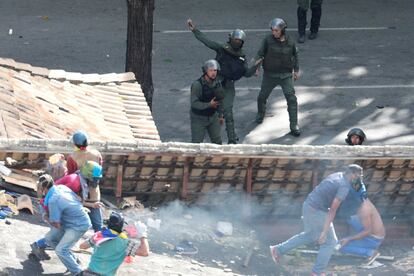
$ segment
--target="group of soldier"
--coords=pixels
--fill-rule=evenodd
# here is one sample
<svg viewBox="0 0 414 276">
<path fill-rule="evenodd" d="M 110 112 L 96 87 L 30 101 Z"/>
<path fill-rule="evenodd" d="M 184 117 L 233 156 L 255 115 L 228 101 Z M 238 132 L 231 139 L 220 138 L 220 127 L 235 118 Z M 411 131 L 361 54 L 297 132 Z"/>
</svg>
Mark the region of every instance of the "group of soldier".
<svg viewBox="0 0 414 276">
<path fill-rule="evenodd" d="M 32 254 L 39 260 L 49 260 L 50 256 L 45 252 L 47 248 L 53 249 L 61 261 L 72 275 L 115 275 L 117 270 L 122 263 L 136 255 L 147 256 L 149 251 L 145 224 L 138 222 L 128 226 L 129 232 L 124 229 L 124 219 L 121 213 L 112 212 L 104 227 L 102 211 L 103 204 L 101 200 L 99 184 L 102 177 L 102 168 L 103 160 L 101 154 L 96 150 L 89 147 L 87 134 L 79 130 L 72 135 L 72 141 L 75 148 L 74 152 L 69 155 L 67 159 L 61 154 L 52 155 L 49 159 L 48 173 L 39 177 L 37 190 L 40 201 L 40 208 L 43 217 L 50 227 L 50 231 L 43 237 L 31 244 Z M 90 262 L 86 270 L 82 268 L 80 262 L 71 251 L 72 247 L 81 239 L 91 227 L 95 233 L 80 244 L 80 249 L 94 248 Z M 136 238 L 139 242 L 130 239 L 131 237 Z"/>
<path fill-rule="evenodd" d="M 233 105 L 235 94 L 235 82 L 243 77 L 251 77 L 258 71 L 261 64 L 264 70 L 261 90 L 257 99 L 258 112 L 256 118 L 258 124 L 262 123 L 265 115 L 267 98 L 276 86 L 280 85 L 287 100 L 291 134 L 297 137 L 301 134 L 298 123 L 298 106 L 293 83 L 299 76 L 299 67 L 297 50 L 294 41 L 286 33 L 287 24 L 280 18 L 276 18 L 270 21 L 271 33 L 264 38 L 255 58 L 254 64 L 249 67 L 242 48 L 246 37 L 245 31 L 238 29 L 234 30 L 229 36 L 229 40 L 224 44 L 217 43 L 207 38 L 205 34 L 198 30 L 190 18 L 187 22 L 189 27 L 197 39 L 205 45 L 216 52 L 216 58 L 205 62 L 202 68 L 203 75 L 191 85 L 191 109 L 190 113 L 192 142 L 197 143 L 203 142 L 206 131 L 212 143 L 221 144 L 220 125 L 225 122 L 227 135 L 229 144 L 236 144 L 238 140 L 235 130 L 233 115 Z"/>
<path fill-rule="evenodd" d="M 220 125 L 225 123 L 227 136 L 229 145 L 238 143 L 233 116 L 233 106 L 235 95 L 235 82 L 244 77 L 250 77 L 258 74 L 261 65 L 263 69 L 263 76 L 260 90 L 257 100 L 257 108 L 256 123 L 261 124 L 265 116 L 267 99 L 274 88 L 280 86 L 286 99 L 290 125 L 290 134 L 300 137 L 301 133 L 298 122 L 298 104 L 293 82 L 299 78 L 299 69 L 298 52 L 293 38 L 286 34 L 287 23 L 280 18 L 273 18 L 269 24 L 271 33 L 264 37 L 254 59 L 254 64 L 249 67 L 243 49 L 246 35 L 243 30 L 237 29 L 230 33 L 228 41 L 223 44 L 211 40 L 197 28 L 191 19 L 186 22 L 197 40 L 216 52 L 216 57 L 205 62 L 202 67 L 202 76 L 191 84 L 191 105 L 190 114 L 192 143 L 203 143 L 207 131 L 211 142 L 217 144 L 222 144 Z M 310 7 L 312 13 L 310 24 L 310 32 L 308 39 L 312 40 L 317 38 L 322 11 L 322 0 L 298 0 L 297 16 L 298 20 L 298 43 L 304 43 L 307 23 L 307 11 Z M 356 133 L 360 135 L 364 131 L 360 130 Z M 363 133 L 361 142 L 366 138 Z"/>
</svg>

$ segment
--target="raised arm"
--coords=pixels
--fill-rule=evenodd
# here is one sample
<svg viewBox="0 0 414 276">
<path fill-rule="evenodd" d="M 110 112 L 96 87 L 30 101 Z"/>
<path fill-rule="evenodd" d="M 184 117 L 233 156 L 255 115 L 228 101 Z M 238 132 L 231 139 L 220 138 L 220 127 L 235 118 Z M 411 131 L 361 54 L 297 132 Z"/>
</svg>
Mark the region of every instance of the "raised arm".
<svg viewBox="0 0 414 276">
<path fill-rule="evenodd" d="M 216 42 L 209 39 L 206 35 L 196 28 L 195 24 L 193 23 L 191 19 L 188 19 L 187 22 L 188 25 L 190 30 L 192 31 L 197 40 L 198 40 L 204 44 L 206 46 L 211 49 L 215 51 L 218 51 L 222 46 L 221 44 Z"/>
</svg>

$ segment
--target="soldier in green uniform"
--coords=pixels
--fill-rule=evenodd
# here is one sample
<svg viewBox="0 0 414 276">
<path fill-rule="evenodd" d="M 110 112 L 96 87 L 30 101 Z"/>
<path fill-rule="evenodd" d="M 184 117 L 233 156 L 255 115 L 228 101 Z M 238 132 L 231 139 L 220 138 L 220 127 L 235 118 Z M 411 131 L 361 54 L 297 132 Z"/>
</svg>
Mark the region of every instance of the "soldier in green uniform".
<svg viewBox="0 0 414 276">
<path fill-rule="evenodd" d="M 258 104 L 258 113 L 255 120 L 258 124 L 262 123 L 265 115 L 267 99 L 274 88 L 279 84 L 287 101 L 291 134 L 298 137 L 301 133 L 298 124 L 298 105 L 293 84 L 293 80 L 297 80 L 299 76 L 298 52 L 294 41 L 285 32 L 287 26 L 284 20 L 279 18 L 274 18 L 270 23 L 272 34 L 267 35 L 263 40 L 260 48 L 255 59 L 263 59 L 263 68 L 264 70 L 260 93 L 257 100 Z"/>
<path fill-rule="evenodd" d="M 307 21 L 307 11 L 310 6 L 312 13 L 310 31 L 308 38 L 311 40 L 316 39 L 320 24 L 321 17 L 322 11 L 322 0 L 298 0 L 297 16 L 298 20 L 298 43 L 305 43 L 305 36 Z"/>
<path fill-rule="evenodd" d="M 258 60 L 255 65 L 249 68 L 245 56 L 242 49 L 246 36 L 243 30 L 237 29 L 230 33 L 228 42 L 222 44 L 208 39 L 206 35 L 196 28 L 196 27 L 190 18 L 187 22 L 190 29 L 198 40 L 202 42 L 206 46 L 216 52 L 216 60 L 220 63 L 221 69 L 219 73 L 219 77 L 223 85 L 224 91 L 224 98 L 221 103 L 219 111 L 220 117 L 224 117 L 226 124 L 226 130 L 229 144 L 236 144 L 238 140 L 235 130 L 233 115 L 233 105 L 235 94 L 235 81 L 239 80 L 242 77 L 249 77 L 253 76 L 261 60 Z"/>
<path fill-rule="evenodd" d="M 217 109 L 219 105 L 219 101 L 223 98 L 223 89 L 219 80 L 217 79 L 217 75 L 220 69 L 220 66 L 216 60 L 207 60 L 202 67 L 203 74 L 200 78 L 192 83 L 191 90 L 191 108 L 190 112 L 191 126 L 192 143 L 202 143 L 204 139 L 206 130 L 208 132 L 211 142 L 217 144 L 222 144 L 221 135 L 221 127 L 219 121 Z"/>
<path fill-rule="evenodd" d="M 362 129 L 358 128 L 353 128 L 348 132 L 346 140 L 345 141 L 347 144 L 353 146 L 358 145 L 362 145 L 363 143 L 366 139 L 366 135 Z"/>
</svg>

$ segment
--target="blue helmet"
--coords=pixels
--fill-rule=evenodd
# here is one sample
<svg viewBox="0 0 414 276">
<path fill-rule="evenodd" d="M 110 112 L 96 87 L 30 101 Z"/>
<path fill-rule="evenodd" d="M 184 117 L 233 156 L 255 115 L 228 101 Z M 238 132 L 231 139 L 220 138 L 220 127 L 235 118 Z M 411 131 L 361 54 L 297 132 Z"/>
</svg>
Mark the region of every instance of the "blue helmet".
<svg viewBox="0 0 414 276">
<path fill-rule="evenodd" d="M 73 134 L 72 139 L 72 141 L 75 146 L 80 147 L 84 147 L 88 146 L 88 139 L 87 134 L 81 131 L 77 131 Z"/>
</svg>

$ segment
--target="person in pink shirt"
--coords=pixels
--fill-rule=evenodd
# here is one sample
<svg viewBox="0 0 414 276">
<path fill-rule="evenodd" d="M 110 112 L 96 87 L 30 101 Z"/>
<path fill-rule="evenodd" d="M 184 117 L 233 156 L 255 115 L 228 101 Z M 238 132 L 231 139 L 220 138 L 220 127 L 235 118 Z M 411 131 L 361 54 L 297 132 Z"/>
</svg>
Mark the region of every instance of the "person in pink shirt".
<svg viewBox="0 0 414 276">
<path fill-rule="evenodd" d="M 61 178 L 55 181 L 55 185 L 65 185 L 78 195 L 80 195 L 81 189 L 80 178 L 78 173 L 74 173 L 63 176 L 62 178 Z"/>
</svg>

